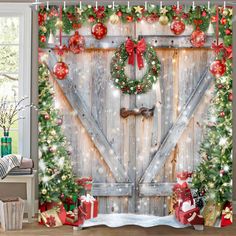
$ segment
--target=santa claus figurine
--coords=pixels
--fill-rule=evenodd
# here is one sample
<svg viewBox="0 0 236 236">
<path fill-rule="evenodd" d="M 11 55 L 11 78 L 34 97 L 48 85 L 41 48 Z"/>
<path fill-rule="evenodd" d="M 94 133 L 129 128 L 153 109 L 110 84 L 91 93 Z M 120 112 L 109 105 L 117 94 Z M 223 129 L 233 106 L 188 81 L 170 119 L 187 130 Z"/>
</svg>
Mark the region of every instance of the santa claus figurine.
<svg viewBox="0 0 236 236">
<path fill-rule="evenodd" d="M 177 218 L 182 224 L 189 224 L 193 225 L 196 230 L 203 230 L 204 220 L 202 216 L 200 214 L 200 210 L 196 205 L 194 200 L 190 189 L 188 185 L 189 182 L 191 177 L 192 177 L 192 173 L 185 171 L 186 172 L 181 172 L 177 174 L 177 183 L 174 185 L 173 190 L 175 196 L 177 200 L 177 201 L 174 206 L 176 219 Z"/>
</svg>

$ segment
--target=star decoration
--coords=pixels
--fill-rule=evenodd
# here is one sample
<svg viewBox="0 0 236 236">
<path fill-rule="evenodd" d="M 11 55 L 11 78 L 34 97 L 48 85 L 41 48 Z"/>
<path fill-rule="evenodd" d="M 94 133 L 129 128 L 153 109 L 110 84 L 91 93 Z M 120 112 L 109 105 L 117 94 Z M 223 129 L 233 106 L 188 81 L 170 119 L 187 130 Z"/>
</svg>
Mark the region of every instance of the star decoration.
<svg viewBox="0 0 236 236">
<path fill-rule="evenodd" d="M 134 7 L 135 11 L 135 13 L 137 13 L 141 14 L 143 9 L 143 8 L 139 6 L 135 6 L 137 7 Z"/>
<path fill-rule="evenodd" d="M 83 9 L 77 8 L 76 11 L 80 16 L 83 12 Z"/>
<path fill-rule="evenodd" d="M 232 16 L 233 12 L 233 9 L 228 9 L 229 13 L 229 16 Z"/>
<path fill-rule="evenodd" d="M 165 8 L 167 7 L 163 7 L 160 11 L 161 14 L 166 15 L 166 13 L 169 11 Z"/>
</svg>

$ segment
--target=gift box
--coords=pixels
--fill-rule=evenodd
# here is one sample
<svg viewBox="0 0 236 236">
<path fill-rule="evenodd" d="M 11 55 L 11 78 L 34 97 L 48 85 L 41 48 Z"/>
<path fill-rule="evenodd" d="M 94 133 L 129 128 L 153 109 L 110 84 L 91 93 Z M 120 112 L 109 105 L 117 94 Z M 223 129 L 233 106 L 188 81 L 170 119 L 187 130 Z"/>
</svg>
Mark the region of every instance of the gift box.
<svg viewBox="0 0 236 236">
<path fill-rule="evenodd" d="M 218 217 L 220 217 L 222 209 L 222 204 L 214 202 L 215 201 L 211 201 L 213 200 L 207 202 L 203 210 L 202 214 L 205 220 L 205 225 L 208 226 L 214 226 L 216 221 Z"/>
<path fill-rule="evenodd" d="M 180 202 L 181 205 L 181 202 L 190 201 L 192 206 L 194 203 L 191 191 L 190 189 L 180 189 L 180 190 L 176 192 L 177 198 Z"/>
<path fill-rule="evenodd" d="M 53 209 L 45 211 L 41 213 L 41 217 L 44 223 L 47 227 L 58 227 L 63 225 L 59 217 L 57 210 L 56 211 L 53 207 Z"/>
<path fill-rule="evenodd" d="M 96 218 L 98 214 L 98 201 L 92 196 L 88 194 L 86 196 L 82 196 L 80 197 L 81 205 L 83 208 L 86 214 L 85 219 L 88 220 L 86 219 Z"/>
<path fill-rule="evenodd" d="M 66 221 L 65 223 L 66 225 L 77 226 L 77 227 L 83 225 L 83 224 L 85 220 L 86 214 L 82 206 L 81 206 L 77 208 L 72 211 L 67 212 L 66 217 Z"/>
<path fill-rule="evenodd" d="M 233 214 L 232 207 L 232 203 L 228 202 L 224 205 L 221 218 L 221 227 L 224 227 L 232 224 L 233 220 Z"/>
<path fill-rule="evenodd" d="M 189 224 L 189 221 L 188 220 L 194 213 L 199 214 L 200 214 L 200 212 L 199 208 L 196 208 L 196 207 L 190 210 L 185 212 L 183 211 L 182 210 L 180 207 L 176 207 L 175 212 L 176 219 L 183 224 Z"/>
<path fill-rule="evenodd" d="M 85 192 L 81 194 L 87 194 L 85 193 L 91 192 L 92 188 L 92 177 L 85 177 L 77 179 L 77 181 L 76 181 L 78 185 L 83 187 L 84 191 Z"/>
<path fill-rule="evenodd" d="M 66 217 L 66 211 L 64 207 L 62 202 L 49 202 L 47 203 L 40 204 L 39 209 L 39 216 L 38 221 L 40 224 L 44 224 L 43 219 L 42 221 L 41 213 L 42 213 L 49 210 L 54 209 L 56 210 L 59 217 L 63 225 L 65 223 Z"/>
<path fill-rule="evenodd" d="M 68 211 L 73 211 L 76 207 L 78 204 L 78 197 L 77 195 L 73 195 L 72 198 L 67 198 L 63 201 L 64 205 L 64 207 L 68 213 Z"/>
</svg>

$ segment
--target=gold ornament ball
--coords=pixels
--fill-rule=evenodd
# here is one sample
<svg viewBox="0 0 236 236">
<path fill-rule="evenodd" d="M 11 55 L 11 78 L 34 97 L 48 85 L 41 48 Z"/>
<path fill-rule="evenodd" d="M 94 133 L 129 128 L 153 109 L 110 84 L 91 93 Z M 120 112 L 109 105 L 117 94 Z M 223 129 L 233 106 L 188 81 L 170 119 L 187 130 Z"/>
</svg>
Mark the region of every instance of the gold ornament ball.
<svg viewBox="0 0 236 236">
<path fill-rule="evenodd" d="M 224 15 L 222 16 L 227 16 L 229 12 L 228 13 L 228 9 L 225 9 L 222 14 Z"/>
<path fill-rule="evenodd" d="M 44 196 L 47 192 L 47 190 L 46 189 L 42 189 L 42 191 L 41 191 Z"/>
<path fill-rule="evenodd" d="M 120 20 L 118 15 L 114 13 L 114 14 L 111 15 L 109 19 L 110 23 L 113 24 L 118 24 Z"/>
<path fill-rule="evenodd" d="M 42 32 L 46 33 L 47 32 L 47 28 L 45 26 L 41 26 L 40 28 L 42 31 Z"/>
<path fill-rule="evenodd" d="M 161 15 L 159 19 L 159 23 L 162 25 L 167 25 L 169 21 L 169 18 L 165 15 Z"/>
<path fill-rule="evenodd" d="M 64 175 L 63 175 L 61 179 L 64 181 L 65 181 L 67 177 Z"/>
<path fill-rule="evenodd" d="M 59 19 L 58 19 L 55 25 L 57 28 L 62 28 L 63 26 L 63 22 Z"/>
</svg>

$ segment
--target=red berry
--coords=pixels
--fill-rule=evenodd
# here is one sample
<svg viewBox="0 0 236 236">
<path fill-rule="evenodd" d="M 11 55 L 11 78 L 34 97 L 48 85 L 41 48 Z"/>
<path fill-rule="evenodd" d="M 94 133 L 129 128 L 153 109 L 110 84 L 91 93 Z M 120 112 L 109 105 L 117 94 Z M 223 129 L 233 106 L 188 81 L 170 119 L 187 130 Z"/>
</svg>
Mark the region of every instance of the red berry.
<svg viewBox="0 0 236 236">
<path fill-rule="evenodd" d="M 120 17 L 123 15 L 121 11 L 118 11 L 116 14 Z"/>
<path fill-rule="evenodd" d="M 220 111 L 220 115 L 219 113 L 220 117 L 223 117 L 221 118 L 225 117 L 225 112 L 223 110 L 221 113 Z"/>
<path fill-rule="evenodd" d="M 46 41 L 46 36 L 45 35 L 41 35 L 40 37 L 40 41 L 43 43 L 47 42 Z"/>
<path fill-rule="evenodd" d="M 227 23 L 227 19 L 226 18 L 222 18 L 220 22 L 221 22 L 222 25 L 225 25 Z"/>
<path fill-rule="evenodd" d="M 218 89 L 222 89 L 223 87 L 223 85 L 222 84 L 218 84 L 218 87 L 217 85 Z"/>
<path fill-rule="evenodd" d="M 230 92 L 228 96 L 228 99 L 231 103 L 233 100 L 233 94 Z"/>
</svg>

